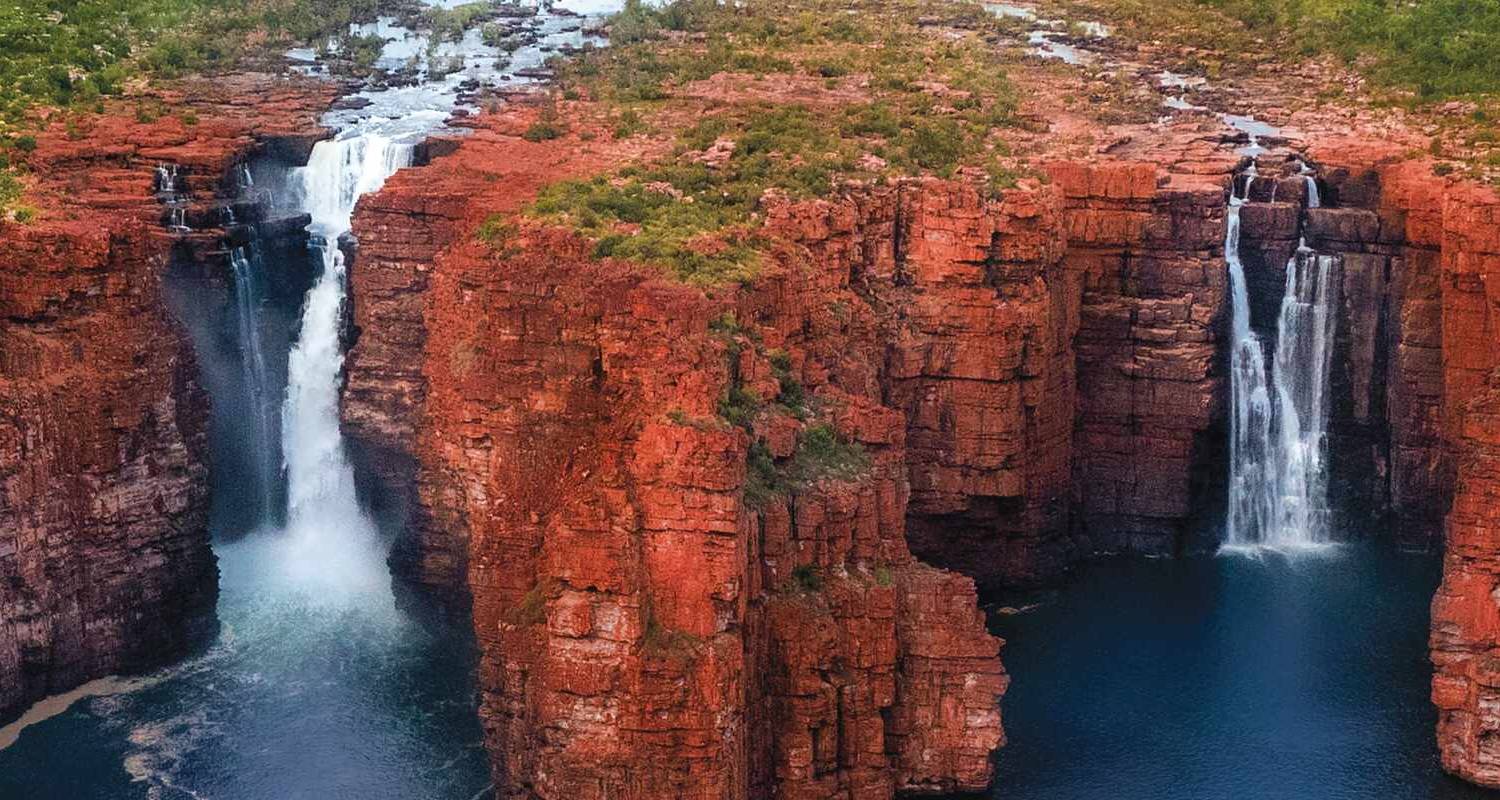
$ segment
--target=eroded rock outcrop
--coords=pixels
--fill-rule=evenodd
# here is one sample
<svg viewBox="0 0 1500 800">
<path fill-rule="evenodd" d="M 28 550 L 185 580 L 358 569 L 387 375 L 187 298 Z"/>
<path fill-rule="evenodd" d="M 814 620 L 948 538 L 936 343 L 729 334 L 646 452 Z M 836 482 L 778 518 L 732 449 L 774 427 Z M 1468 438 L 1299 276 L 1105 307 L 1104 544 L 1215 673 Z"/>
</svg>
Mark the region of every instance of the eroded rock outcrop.
<svg viewBox="0 0 1500 800">
<path fill-rule="evenodd" d="M 918 563 L 905 545 L 910 459 L 936 458 L 912 447 L 908 411 L 883 401 L 899 380 L 915 416 L 924 396 L 947 392 L 917 383 L 950 368 L 956 354 L 939 314 L 980 321 L 968 335 L 995 334 L 996 365 L 965 380 L 1010 392 L 1007 451 L 980 467 L 1020 470 L 1026 404 L 1019 383 L 1046 377 L 1040 355 L 1055 326 L 1044 282 L 1060 254 L 1057 195 L 1033 188 L 990 203 L 959 184 L 903 184 L 823 202 L 769 201 L 767 224 L 781 243 L 762 278 L 742 289 L 706 292 L 662 280 L 652 269 L 591 258 L 585 243 L 543 227 L 501 253 L 470 235 L 485 214 L 523 203 L 526 187 L 621 156 L 607 151 L 577 162 L 565 143 L 529 143 L 480 131 L 450 156 L 395 178 L 356 215 L 355 307 L 360 329 L 344 411 L 357 435 L 411 455 L 414 534 L 403 557 L 426 583 L 469 595 L 481 658 L 482 715 L 503 795 L 510 797 L 878 797 L 900 792 L 983 788 L 991 775 L 990 753 L 1003 739 L 997 700 L 1007 682 L 968 579 Z M 869 461 L 857 474 L 748 493 L 751 436 L 718 416 L 731 385 L 758 408 L 753 425 L 775 461 L 794 461 L 810 424 L 773 409 L 782 373 L 814 398 L 842 439 L 859 445 Z M 885 303 L 929 304 L 931 323 L 887 313 Z M 381 303 L 398 307 L 381 317 L 417 323 L 370 339 Z M 955 311 L 940 308 L 943 290 L 967 301 Z"/>
<path fill-rule="evenodd" d="M 1442 209 L 1443 426 L 1453 448 L 1458 477 L 1447 522 L 1443 581 L 1432 603 L 1433 701 L 1439 710 L 1438 741 L 1444 768 L 1474 782 L 1500 788 L 1500 660 L 1500 599 L 1500 475 L 1500 199 L 1490 190 L 1460 185 L 1446 193 Z"/>
<path fill-rule="evenodd" d="M 1107 160 L 1054 163 L 1047 168 L 1068 199 L 1066 263 L 1081 277 L 1082 299 L 1077 344 L 1078 404 L 1071 484 L 1077 519 L 1089 554 L 1097 552 L 1175 553 L 1201 540 L 1201 533 L 1214 527 L 1203 520 L 1216 488 L 1222 490 L 1221 424 L 1226 377 L 1218 356 L 1221 327 L 1226 315 L 1227 276 L 1223 268 L 1224 209 L 1229 177 L 1238 160 L 1211 141 L 1192 137 L 1182 149 L 1149 154 L 1152 160 Z"/>
<path fill-rule="evenodd" d="M 190 89 L 169 99 L 197 109 L 204 121 L 190 126 L 177 116 L 146 122 L 121 114 L 89 118 L 85 130 L 54 124 L 42 132 L 29 162 L 37 181 L 28 198 L 42 208 L 39 221 L 0 226 L 0 611 L 0 720 L 15 715 L 29 701 L 111 672 L 144 668 L 171 659 L 212 633 L 217 573 L 208 540 L 207 402 L 187 335 L 168 309 L 163 282 L 175 246 L 188 261 L 213 237 L 172 238 L 163 229 L 155 167 L 163 163 L 179 164 L 185 191 L 212 198 L 229 168 L 268 136 L 315 136 L 311 123 L 325 93 L 283 83 L 244 78 L 233 105 L 208 100 L 225 87 Z"/>
</svg>

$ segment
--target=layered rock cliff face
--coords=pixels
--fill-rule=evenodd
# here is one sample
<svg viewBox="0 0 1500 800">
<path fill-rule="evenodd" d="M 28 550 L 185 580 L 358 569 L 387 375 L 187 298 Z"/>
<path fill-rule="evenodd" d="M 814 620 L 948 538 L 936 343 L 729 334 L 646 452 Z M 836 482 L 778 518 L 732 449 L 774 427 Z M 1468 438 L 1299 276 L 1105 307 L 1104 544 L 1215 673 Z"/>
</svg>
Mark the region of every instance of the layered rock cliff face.
<svg viewBox="0 0 1500 800">
<path fill-rule="evenodd" d="M 1310 151 L 1322 167 L 1321 177 L 1329 207 L 1308 211 L 1306 233 L 1310 246 L 1341 257 L 1332 439 L 1333 496 L 1345 518 L 1374 530 L 1387 530 L 1403 541 L 1425 544 L 1441 535 L 1443 518 L 1453 494 L 1450 439 L 1443 424 L 1445 398 L 1462 389 L 1446 389 L 1444 334 L 1447 298 L 1441 275 L 1444 244 L 1444 200 L 1446 181 L 1433 174 L 1429 163 L 1409 160 L 1399 148 L 1367 141 L 1331 138 Z"/>
<path fill-rule="evenodd" d="M 968 579 L 917 563 L 907 549 L 908 474 L 933 474 L 917 493 L 959 493 L 955 480 L 1024 486 L 1028 413 L 1035 413 L 1043 380 L 1070 380 L 1046 281 L 1059 273 L 1058 197 L 1048 190 L 1017 191 L 995 204 L 958 185 L 913 183 L 812 204 L 770 200 L 765 213 L 781 244 L 762 278 L 744 289 L 706 292 L 662 281 L 653 270 L 590 258 L 584 243 L 543 229 L 500 254 L 469 236 L 484 214 L 523 202 L 527 187 L 609 159 L 573 161 L 566 148 L 479 132 L 452 155 L 398 176 L 355 216 L 360 250 L 352 271 L 359 336 L 344 405 L 350 428 L 370 444 L 409 454 L 413 537 L 397 557 L 419 580 L 471 598 L 481 657 L 482 714 L 505 797 L 880 797 L 899 792 L 982 788 L 990 777 L 989 752 L 1003 740 L 997 702 L 1007 683 Z M 771 408 L 783 377 L 796 381 L 869 461 L 861 473 L 746 494 L 750 436 L 718 415 L 731 386 L 758 408 L 753 424 L 775 463 L 794 463 L 810 425 Z M 1002 396 L 1007 414 L 977 429 L 953 410 L 968 391 Z M 418 323 L 398 333 L 376 333 L 374 314 Z M 943 441 L 964 441 L 968 462 L 940 462 Z M 954 348 L 957 334 L 985 350 L 982 359 Z"/>
<path fill-rule="evenodd" d="M 1431 697 L 1439 712 L 1437 737 L 1444 768 L 1468 780 L 1500 787 L 1500 681 L 1495 666 L 1500 650 L 1500 564 L 1495 511 L 1500 495 L 1500 393 L 1500 198 L 1490 189 L 1435 175 L 1429 162 L 1411 158 L 1401 147 L 1331 137 L 1312 148 L 1331 207 L 1307 212 L 1308 244 L 1341 257 L 1339 358 L 1335 361 L 1335 493 L 1374 524 L 1385 523 L 1397 538 L 1414 543 L 1446 536 L 1443 582 L 1433 600 L 1431 654 L 1435 670 Z"/>
<path fill-rule="evenodd" d="M 1081 311 L 1076 342 L 1078 380 L 1075 449 L 1071 478 L 1075 522 L 1085 539 L 1084 555 L 1103 552 L 1175 553 L 1193 544 L 1211 525 L 1203 519 L 1222 483 L 1222 412 L 1224 373 L 1218 354 L 1219 329 L 1226 312 L 1226 276 L 1222 266 L 1226 188 L 1237 160 L 1215 142 L 1192 138 L 1183 147 L 1145 155 L 1152 159 L 1054 163 L 1047 169 L 1068 198 L 1066 262 L 1082 280 Z"/>
<path fill-rule="evenodd" d="M 164 280 L 169 260 L 192 262 L 215 237 L 169 237 L 160 226 L 164 211 L 156 197 L 158 164 L 179 164 L 183 191 L 204 199 L 214 196 L 230 166 L 255 148 L 258 137 L 303 133 L 322 94 L 247 81 L 241 107 L 214 107 L 203 93 L 173 97 L 214 119 L 190 127 L 174 116 L 147 123 L 121 115 L 92 118 L 91 129 L 65 131 L 59 122 L 43 132 L 29 162 L 38 180 L 29 197 L 42 207 L 39 221 L 0 226 L 0 566 L 0 720 L 10 718 L 34 699 L 114 671 L 141 669 L 175 657 L 213 632 L 216 571 L 208 539 L 207 402 L 188 337 L 168 309 Z"/>
<path fill-rule="evenodd" d="M 1434 598 L 1432 616 L 1433 700 L 1439 709 L 1438 741 L 1445 769 L 1477 783 L 1500 788 L 1500 683 L 1496 667 L 1500 649 L 1500 542 L 1497 512 L 1500 508 L 1500 199 L 1492 191 L 1463 187 L 1445 193 L 1441 217 L 1441 290 L 1444 387 L 1442 425 L 1453 446 L 1457 470 L 1456 489 L 1446 525 L 1447 542 L 1443 582 Z"/>
</svg>

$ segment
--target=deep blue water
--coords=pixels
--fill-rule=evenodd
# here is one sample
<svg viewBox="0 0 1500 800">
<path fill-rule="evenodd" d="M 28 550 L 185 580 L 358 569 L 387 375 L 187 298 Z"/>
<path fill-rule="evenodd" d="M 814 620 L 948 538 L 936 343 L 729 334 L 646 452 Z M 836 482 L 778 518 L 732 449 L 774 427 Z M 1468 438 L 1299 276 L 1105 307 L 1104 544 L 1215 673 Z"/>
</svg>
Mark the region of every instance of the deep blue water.
<svg viewBox="0 0 1500 800">
<path fill-rule="evenodd" d="M 468 644 L 461 638 L 419 625 L 395 610 L 388 592 L 341 598 L 299 595 L 279 579 L 276 553 L 251 542 L 218 547 L 223 577 L 220 604 L 221 636 L 208 652 L 145 678 L 145 685 L 130 691 L 79 700 L 61 714 L 24 729 L 13 746 L 0 751 L 0 799 L 7 800 L 405 800 L 468 800 L 489 786 L 488 765 L 482 746 Z"/>
<path fill-rule="evenodd" d="M 1440 558 L 1363 544 L 1342 546 L 1325 555 L 1208 558 L 1105 562 L 1085 568 L 1062 589 L 1035 597 L 1005 600 L 1012 608 L 1041 603 L 1023 614 L 992 614 L 992 629 L 1008 641 L 1002 656 L 1013 681 L 1002 707 L 1009 743 L 999 754 L 995 797 L 1010 800 L 1453 800 L 1497 797 L 1442 774 L 1433 736 L 1436 715 L 1429 702 L 1428 605 L 1440 578 Z"/>
<path fill-rule="evenodd" d="M 1014 682 L 1003 703 L 1009 743 L 999 754 L 995 797 L 1010 800 L 1462 800 L 1499 797 L 1445 776 L 1438 766 L 1428 694 L 1427 607 L 1440 575 L 1439 558 L 1370 545 L 1349 545 L 1320 556 L 1107 562 L 1089 566 L 1059 590 L 1003 603 L 1029 611 L 992 615 L 992 628 L 1007 639 L 1003 657 Z M 80 700 L 63 713 L 27 728 L 0 756 L 0 799 L 97 800 L 208 798 L 215 800 L 468 800 L 490 783 L 475 716 L 470 657 L 462 640 L 409 622 L 382 598 L 337 605 L 278 589 L 263 567 L 277 561 L 243 545 L 224 548 L 223 635 L 209 652 L 151 676 L 135 690 Z"/>
</svg>

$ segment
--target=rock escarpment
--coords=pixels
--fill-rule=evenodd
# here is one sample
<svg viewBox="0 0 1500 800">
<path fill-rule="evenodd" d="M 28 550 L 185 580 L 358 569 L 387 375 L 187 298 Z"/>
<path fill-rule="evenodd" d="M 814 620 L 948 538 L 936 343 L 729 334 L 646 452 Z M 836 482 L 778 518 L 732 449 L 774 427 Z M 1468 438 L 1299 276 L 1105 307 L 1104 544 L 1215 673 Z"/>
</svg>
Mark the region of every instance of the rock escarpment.
<svg viewBox="0 0 1500 800">
<path fill-rule="evenodd" d="M 219 191 L 222 176 L 267 136 L 311 135 L 310 122 L 323 93 L 246 79 L 235 106 L 217 106 L 191 90 L 171 100 L 195 107 L 207 119 L 192 126 L 173 116 L 148 123 L 110 115 L 92 118 L 90 129 L 65 131 L 60 122 L 43 131 L 29 163 L 38 180 L 29 197 L 41 206 L 40 220 L 0 226 L 0 573 L 0 719 L 10 718 L 32 700 L 111 672 L 145 668 L 173 658 L 212 633 L 217 574 L 208 539 L 208 406 L 188 336 L 169 311 L 164 281 L 170 259 L 192 261 L 212 249 L 217 236 L 170 237 L 161 227 L 164 211 L 156 196 L 158 164 L 178 164 L 184 189 L 205 200 Z"/>
<path fill-rule="evenodd" d="M 1046 281 L 1060 254 L 1056 194 L 1035 188 L 989 203 L 958 185 L 913 183 L 814 204 L 770 201 L 766 212 L 781 244 L 762 278 L 741 289 L 705 291 L 665 282 L 651 269 L 591 258 L 584 242 L 544 229 L 500 255 L 469 235 L 485 213 L 517 202 L 517 191 L 579 166 L 558 157 L 563 147 L 490 136 L 482 130 L 450 156 L 396 177 L 355 216 L 361 250 L 353 268 L 358 339 L 344 411 L 358 435 L 411 456 L 414 535 L 400 555 L 420 579 L 470 597 L 481 656 L 482 714 L 504 797 L 878 797 L 900 792 L 983 788 L 990 777 L 989 753 L 1002 739 L 997 699 L 1006 685 L 995 639 L 985 632 L 971 580 L 917 563 L 905 546 L 909 460 L 931 457 L 912 447 L 909 421 L 927 395 L 945 392 L 918 382 L 949 369 L 956 352 L 942 337 L 940 290 L 968 299 L 963 314 L 988 318 L 997 363 L 969 380 L 999 384 L 1045 367 L 1023 355 L 1054 335 Z M 774 463 L 796 464 L 816 426 L 773 408 L 783 380 L 795 382 L 827 416 L 840 439 L 859 444 L 868 461 L 856 473 L 759 492 L 748 432 L 720 417 L 720 401 L 731 394 L 755 409 L 750 424 Z M 1013 392 L 1010 455 L 1018 455 L 1027 401 Z M 400 332 L 375 333 L 375 315 L 420 323 Z M 928 311 L 907 321 L 879 312 L 888 302 Z M 899 385 L 904 409 L 883 401 Z"/>
<path fill-rule="evenodd" d="M 1500 507 L 1500 361 L 1500 199 L 1491 191 L 1460 187 L 1445 193 L 1441 217 L 1441 292 L 1443 351 L 1443 428 L 1452 445 L 1458 479 L 1446 525 L 1447 544 L 1443 582 L 1434 598 L 1432 616 L 1433 700 L 1439 709 L 1438 742 L 1445 768 L 1469 780 L 1492 787 L 1500 786 L 1500 684 L 1497 680 L 1496 659 L 1500 654 L 1500 602 L 1495 599 L 1500 583 L 1500 545 L 1497 511 Z"/>
<path fill-rule="evenodd" d="M 1334 433 L 1336 493 L 1344 493 L 1402 540 L 1418 543 L 1445 536 L 1444 579 L 1432 602 L 1432 699 L 1439 712 L 1437 739 L 1445 770 L 1486 786 L 1500 786 L 1500 729 L 1495 659 L 1500 653 L 1500 564 L 1495 511 L 1500 494 L 1500 434 L 1496 388 L 1500 373 L 1500 199 L 1491 189 L 1434 174 L 1430 162 L 1411 158 L 1403 148 L 1357 139 L 1329 138 L 1311 149 L 1334 207 L 1308 211 L 1307 230 L 1310 245 L 1341 256 L 1340 358 L 1336 359 Z"/>
<path fill-rule="evenodd" d="M 1078 384 L 1074 456 L 1070 481 L 1076 524 L 1085 539 L 1084 555 L 1100 552 L 1175 553 L 1201 541 L 1214 526 L 1203 518 L 1221 481 L 1222 406 L 1226 379 L 1218 357 L 1221 325 L 1227 313 L 1223 254 L 1224 198 L 1235 158 L 1211 141 L 1191 138 L 1184 149 L 1141 154 L 1141 159 L 1054 163 L 1047 169 L 1068 198 L 1066 261 L 1080 277 L 1082 294 L 1076 343 Z"/>
</svg>

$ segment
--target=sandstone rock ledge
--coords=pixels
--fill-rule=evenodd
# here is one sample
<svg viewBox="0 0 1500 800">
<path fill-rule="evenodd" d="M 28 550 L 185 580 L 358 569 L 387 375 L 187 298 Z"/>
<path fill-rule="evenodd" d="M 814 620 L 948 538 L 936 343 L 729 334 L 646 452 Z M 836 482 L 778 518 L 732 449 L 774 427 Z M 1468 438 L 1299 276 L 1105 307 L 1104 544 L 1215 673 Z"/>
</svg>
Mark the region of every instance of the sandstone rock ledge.
<svg viewBox="0 0 1500 800">
<path fill-rule="evenodd" d="M 454 153 L 396 176 L 355 215 L 359 249 L 352 273 L 359 340 L 351 355 L 344 418 L 366 451 L 399 454 L 384 475 L 406 499 L 413 535 L 397 550 L 397 569 L 434 588 L 469 597 L 481 658 L 482 715 L 502 797 L 523 798 L 874 798 L 986 787 L 1002 732 L 998 701 L 1008 683 L 968 578 L 918 563 L 907 550 L 908 468 L 915 454 L 908 413 L 930 413 L 935 434 L 945 429 L 942 394 L 987 393 L 1009 398 L 1002 427 L 972 435 L 973 447 L 1001 447 L 974 478 L 1009 484 L 1040 394 L 1021 388 L 1071 361 L 1050 356 L 1054 310 L 1045 285 L 1059 255 L 1058 195 L 1035 186 L 985 203 L 971 186 L 916 181 L 812 203 L 768 202 L 768 226 L 779 243 L 762 277 L 750 285 L 706 291 L 666 281 L 653 268 L 590 257 L 588 244 L 558 230 L 536 230 L 521 246 L 498 254 L 471 234 L 487 213 L 517 205 L 541 182 L 610 163 L 616 144 L 581 153 L 569 142 L 526 142 L 487 127 L 514 123 L 484 118 Z M 791 374 L 870 460 L 860 476 L 814 482 L 762 500 L 746 497 L 748 434 L 716 416 L 731 383 L 768 405 L 778 390 L 771 352 L 782 352 Z M 791 456 L 803 424 L 786 415 L 761 415 L 753 423 L 777 459 Z M 954 326 L 971 342 L 961 377 L 950 380 Z M 717 326 L 728 311 L 738 323 L 733 333 Z"/>
</svg>

